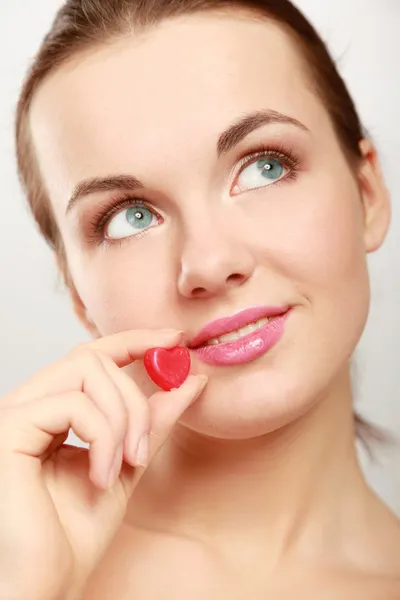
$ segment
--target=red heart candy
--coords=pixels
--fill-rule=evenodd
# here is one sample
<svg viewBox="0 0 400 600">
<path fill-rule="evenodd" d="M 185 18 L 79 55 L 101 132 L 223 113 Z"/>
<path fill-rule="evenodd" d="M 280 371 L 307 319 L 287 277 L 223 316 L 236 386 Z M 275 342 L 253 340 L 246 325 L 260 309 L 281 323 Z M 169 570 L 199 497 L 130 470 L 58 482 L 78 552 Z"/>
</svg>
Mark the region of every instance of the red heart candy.
<svg viewBox="0 0 400 600">
<path fill-rule="evenodd" d="M 161 388 L 166 391 L 178 388 L 185 382 L 190 370 L 191 362 L 189 350 L 184 347 L 178 346 L 172 349 L 158 348 L 152 348 L 145 353 L 144 360 L 144 364 L 149 377 Z"/>
</svg>

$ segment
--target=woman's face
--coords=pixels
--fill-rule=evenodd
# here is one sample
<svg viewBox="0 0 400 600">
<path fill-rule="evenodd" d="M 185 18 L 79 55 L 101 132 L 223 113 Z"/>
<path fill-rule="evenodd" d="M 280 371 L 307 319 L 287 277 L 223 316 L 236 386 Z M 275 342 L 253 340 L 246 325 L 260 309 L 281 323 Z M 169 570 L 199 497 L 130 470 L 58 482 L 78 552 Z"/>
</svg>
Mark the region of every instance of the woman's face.
<svg viewBox="0 0 400 600">
<path fill-rule="evenodd" d="M 41 171 L 65 245 L 70 271 L 79 296 L 101 335 L 137 328 L 180 328 L 189 342 L 207 322 L 256 306 L 290 307 L 278 342 L 268 352 L 257 337 L 251 348 L 261 344 L 261 352 L 230 361 L 228 352 L 227 364 L 209 364 L 192 352 L 193 372 L 207 373 L 210 382 L 200 401 L 185 414 L 182 423 L 193 430 L 216 437 L 242 438 L 260 435 L 292 421 L 333 390 L 364 329 L 369 305 L 369 285 L 365 254 L 383 242 L 386 224 L 368 231 L 368 204 L 377 205 L 374 174 L 368 170 L 365 191 L 349 168 L 322 103 L 312 92 L 296 49 L 283 31 L 273 24 L 207 14 L 167 22 L 139 38 L 121 40 L 81 57 L 56 71 L 40 88 L 32 108 L 31 129 Z M 154 389 L 140 362 L 132 367 L 132 373 L 146 394 Z M 110 181 L 94 186 L 86 182 L 111 177 Z M 256 113 L 228 134 L 224 133 L 233 125 Z M 144 186 L 133 186 L 136 177 Z"/>
</svg>

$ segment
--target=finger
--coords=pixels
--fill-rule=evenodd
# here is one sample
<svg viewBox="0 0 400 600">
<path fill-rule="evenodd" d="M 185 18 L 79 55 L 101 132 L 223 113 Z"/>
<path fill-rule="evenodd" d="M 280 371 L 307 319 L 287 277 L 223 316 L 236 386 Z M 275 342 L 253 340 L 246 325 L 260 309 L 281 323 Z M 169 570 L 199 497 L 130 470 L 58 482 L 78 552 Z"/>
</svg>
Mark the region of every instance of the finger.
<svg viewBox="0 0 400 600">
<path fill-rule="evenodd" d="M 79 367 L 75 363 L 71 363 L 68 368 L 79 369 L 81 381 L 78 389 L 91 399 L 94 404 L 104 415 L 114 435 L 114 454 L 117 455 L 119 451 L 119 447 L 123 442 L 127 434 L 128 428 L 128 413 L 126 404 L 113 378 L 109 374 L 105 368 L 100 353 L 84 348 L 80 351 L 79 360 Z M 68 386 L 64 386 L 65 391 L 58 393 L 65 393 L 74 391 L 72 384 L 68 390 Z M 68 375 L 68 380 L 70 383 L 73 375 Z M 118 367 L 110 360 L 118 373 Z M 57 440 L 52 443 L 57 447 Z M 51 453 L 49 448 L 47 455 Z M 51 394 L 45 394 L 46 397 Z"/>
<path fill-rule="evenodd" d="M 69 366 L 75 370 L 79 369 L 81 379 L 79 389 L 91 399 L 94 404 L 104 415 L 113 432 L 115 445 L 114 451 L 117 455 L 119 445 L 123 442 L 126 436 L 128 428 L 128 414 L 126 405 L 121 395 L 118 387 L 108 373 L 103 364 L 102 358 L 97 352 L 91 351 L 85 348 L 80 351 L 79 362 L 79 367 L 74 363 Z M 66 385 L 66 389 L 63 393 L 75 391 L 71 384 L 70 390 Z M 116 370 L 120 370 L 114 365 Z M 72 376 L 67 379 L 70 381 Z"/>
<path fill-rule="evenodd" d="M 82 373 L 81 360 L 88 352 L 99 351 L 106 355 L 120 367 L 126 366 L 144 355 L 146 351 L 152 347 L 173 347 L 179 343 L 182 333 L 174 330 L 134 330 L 111 335 L 79 346 L 73 349 L 67 356 L 56 363 L 45 368 L 37 373 L 17 389 L 3 398 L 0 403 L 0 407 L 22 403 L 37 398 L 82 389 L 84 373 Z"/>
<path fill-rule="evenodd" d="M 21 458 L 42 459 L 46 452 L 57 436 L 62 439 L 61 434 L 65 434 L 71 428 L 78 437 L 89 444 L 90 464 L 90 477 L 94 484 L 105 489 L 109 482 L 109 474 L 115 454 L 115 443 L 114 434 L 104 415 L 83 392 L 73 392 L 52 397 L 47 397 L 28 402 L 16 407 L 0 410 L 0 472 L 14 472 L 13 464 L 16 460 L 20 461 L 18 471 L 23 478 Z M 32 473 L 32 462 L 27 459 L 25 477 Z M 11 470 L 6 468 L 11 466 Z"/>
<path fill-rule="evenodd" d="M 128 462 L 133 466 L 139 466 L 137 459 L 137 455 L 139 440 L 150 431 L 150 412 L 148 400 L 140 390 L 136 383 L 123 371 L 116 366 L 109 358 L 98 352 L 99 357 L 102 362 L 104 368 L 118 389 L 125 406 L 127 413 L 127 425 L 126 429 L 127 433 L 124 442 L 123 455 Z"/>
<path fill-rule="evenodd" d="M 155 447 L 150 449 L 153 456 L 153 450 L 158 451 L 157 439 L 161 445 L 170 433 L 172 429 L 177 422 L 190 405 L 197 401 L 207 384 L 208 380 L 207 376 L 203 375 L 193 375 L 188 377 L 182 386 L 178 389 L 167 392 L 156 392 L 149 400 L 150 409 L 152 417 L 151 424 L 151 436 L 155 441 Z"/>
<path fill-rule="evenodd" d="M 163 347 L 168 348 L 176 346 L 179 342 L 184 332 L 172 330 L 133 330 L 119 333 L 98 339 L 87 344 L 90 349 L 101 352 L 110 357 L 120 368 L 129 365 L 137 359 L 142 358 L 148 349 L 155 347 Z"/>
<path fill-rule="evenodd" d="M 115 381 L 115 373 L 112 377 L 104 365 L 104 359 L 101 353 L 87 350 L 82 352 L 79 365 L 83 374 L 82 379 L 82 390 L 92 401 L 104 415 L 112 430 L 114 435 L 115 445 L 115 453 L 117 453 L 119 446 L 123 443 L 128 431 L 128 412 L 126 404 Z M 109 362 L 114 365 L 117 374 L 119 371 L 118 367 L 111 361 Z"/>
<path fill-rule="evenodd" d="M 148 441 L 149 446 L 148 459 L 143 461 L 145 467 L 150 464 L 152 459 L 160 449 L 170 434 L 174 426 L 188 407 L 198 399 L 206 386 L 208 379 L 205 375 L 199 376 L 189 376 L 182 386 L 179 389 L 168 392 L 160 391 L 156 392 L 149 400 L 151 420 L 151 430 Z M 124 466 L 122 470 L 120 478 L 127 496 L 129 498 L 146 469 L 144 468 L 133 470 Z"/>
<path fill-rule="evenodd" d="M 56 436 L 55 436 L 53 440 L 49 446 L 45 451 L 40 458 L 41 462 L 44 463 L 49 457 L 53 455 L 56 450 L 62 446 L 69 436 L 69 431 L 63 433 Z"/>
</svg>

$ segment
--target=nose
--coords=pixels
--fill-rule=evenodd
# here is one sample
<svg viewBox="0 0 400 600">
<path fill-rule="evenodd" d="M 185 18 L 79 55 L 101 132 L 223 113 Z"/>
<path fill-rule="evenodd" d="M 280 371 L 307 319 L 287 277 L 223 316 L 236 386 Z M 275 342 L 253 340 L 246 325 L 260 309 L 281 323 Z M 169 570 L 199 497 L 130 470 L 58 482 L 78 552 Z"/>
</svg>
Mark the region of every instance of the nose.
<svg viewBox="0 0 400 600">
<path fill-rule="evenodd" d="M 199 223 L 189 231 L 186 231 L 182 249 L 180 271 L 178 282 L 179 291 L 181 295 L 187 298 L 207 298 L 226 294 L 231 289 L 242 285 L 251 278 L 255 268 L 255 260 L 251 252 L 249 245 L 233 232 L 237 229 L 231 225 L 219 226 L 216 222 L 211 226 L 209 220 L 207 225 L 203 227 Z"/>
</svg>

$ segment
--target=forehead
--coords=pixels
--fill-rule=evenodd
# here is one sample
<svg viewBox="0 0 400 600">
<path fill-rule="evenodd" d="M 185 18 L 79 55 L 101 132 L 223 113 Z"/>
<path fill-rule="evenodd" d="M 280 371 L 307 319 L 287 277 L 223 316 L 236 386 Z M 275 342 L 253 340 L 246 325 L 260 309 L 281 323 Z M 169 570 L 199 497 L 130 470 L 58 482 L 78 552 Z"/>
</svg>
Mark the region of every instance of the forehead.
<svg viewBox="0 0 400 600">
<path fill-rule="evenodd" d="M 67 195 L 79 179 L 122 171 L 139 170 L 151 161 L 168 164 L 171 156 L 177 161 L 183 154 L 199 158 L 201 152 L 215 151 L 215 141 L 222 129 L 246 112 L 264 108 L 281 111 L 300 120 L 311 129 L 314 121 L 324 113 L 321 103 L 311 94 L 299 52 L 282 28 L 270 22 L 242 17 L 202 14 L 168 21 L 141 35 L 122 38 L 108 45 L 79 56 L 53 73 L 41 86 L 32 105 L 30 123 L 34 146 L 50 196 Z"/>
</svg>

